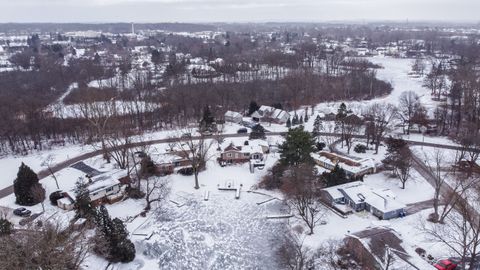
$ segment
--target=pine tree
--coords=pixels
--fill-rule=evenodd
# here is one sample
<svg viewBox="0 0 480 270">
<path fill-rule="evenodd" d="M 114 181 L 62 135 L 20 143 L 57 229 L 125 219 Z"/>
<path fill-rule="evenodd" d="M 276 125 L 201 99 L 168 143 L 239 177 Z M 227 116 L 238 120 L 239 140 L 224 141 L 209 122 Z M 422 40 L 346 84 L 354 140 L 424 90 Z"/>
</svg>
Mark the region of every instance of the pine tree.
<svg viewBox="0 0 480 270">
<path fill-rule="evenodd" d="M 17 174 L 17 178 L 14 181 L 14 191 L 16 198 L 16 203 L 20 205 L 30 206 L 36 204 L 40 202 L 33 193 L 36 190 L 44 189 L 39 182 L 37 174 L 29 167 L 22 162 L 22 163 Z"/>
<path fill-rule="evenodd" d="M 249 136 L 250 141 L 251 140 L 256 139 L 264 139 L 266 138 L 265 134 L 265 130 L 264 127 L 259 124 L 258 124 L 253 127 Z"/>
<path fill-rule="evenodd" d="M 303 116 L 300 116 L 299 123 L 301 125 L 304 123 Z"/>
<path fill-rule="evenodd" d="M 75 200 L 75 209 L 77 218 L 84 218 L 92 222 L 96 216 L 96 212 L 95 207 L 91 204 L 90 197 L 90 193 L 88 189 L 88 185 L 81 177 L 75 184 L 74 192 L 76 197 Z"/>
<path fill-rule="evenodd" d="M 206 105 L 203 111 L 203 116 L 200 123 L 200 130 L 203 131 L 212 131 L 213 125 L 213 124 L 215 121 L 214 117 L 210 110 L 210 107 Z"/>
<path fill-rule="evenodd" d="M 120 219 L 116 218 L 112 220 L 106 208 L 102 205 L 99 209 L 95 218 L 96 228 L 96 232 L 94 240 L 94 251 L 98 254 L 104 257 L 111 262 L 123 262 L 123 263 L 132 261 L 135 257 L 135 246 L 128 237 L 128 232 L 124 224 Z"/>
<path fill-rule="evenodd" d="M 322 175 L 324 181 L 327 187 L 329 187 L 344 184 L 350 182 L 351 180 L 347 175 L 344 169 L 338 166 L 338 165 L 339 164 L 335 165 L 334 169 L 329 172 L 324 172 Z"/>
<path fill-rule="evenodd" d="M 0 237 L 3 236 L 8 235 L 12 232 L 13 226 L 13 225 L 10 221 L 3 217 L 0 217 Z"/>
<path fill-rule="evenodd" d="M 286 128 L 287 126 L 290 130 L 292 124 L 290 118 L 288 118 L 286 124 Z"/>
<path fill-rule="evenodd" d="M 320 133 L 320 132 L 323 128 L 321 121 L 321 119 L 319 115 L 318 114 L 314 121 L 312 133 L 313 137 L 317 137 Z"/>
<path fill-rule="evenodd" d="M 249 116 L 259 109 L 260 108 L 256 102 L 255 101 L 251 101 L 249 106 L 248 115 Z"/>
<path fill-rule="evenodd" d="M 308 122 L 309 118 L 308 113 L 306 108 L 306 110 L 304 120 L 305 123 Z"/>
<path fill-rule="evenodd" d="M 315 150 L 315 143 L 310 133 L 304 130 L 303 125 L 289 130 L 286 136 L 285 141 L 280 147 L 281 158 L 280 161 L 285 165 L 291 165 L 295 166 L 302 163 L 309 163 L 314 162 L 310 154 Z"/>
<path fill-rule="evenodd" d="M 295 114 L 292 121 L 292 126 L 298 125 L 299 121 L 298 115 L 295 113 Z"/>
</svg>

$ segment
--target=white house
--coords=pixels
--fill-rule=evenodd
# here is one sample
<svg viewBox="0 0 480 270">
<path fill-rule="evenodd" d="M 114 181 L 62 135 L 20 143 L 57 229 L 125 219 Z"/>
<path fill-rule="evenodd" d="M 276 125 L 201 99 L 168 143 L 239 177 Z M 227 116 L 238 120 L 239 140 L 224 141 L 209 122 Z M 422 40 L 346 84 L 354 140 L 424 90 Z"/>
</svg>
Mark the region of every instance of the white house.
<svg viewBox="0 0 480 270">
<path fill-rule="evenodd" d="M 376 172 L 377 165 L 374 160 L 370 158 L 358 159 L 352 159 L 352 158 L 325 151 L 321 151 L 318 153 L 311 154 L 316 164 L 328 170 L 332 170 L 336 165 L 345 170 L 346 174 L 351 177 L 359 178 L 366 174 L 371 174 Z"/>
<path fill-rule="evenodd" d="M 259 121 L 268 122 L 272 122 L 280 124 L 285 124 L 290 117 L 289 113 L 283 110 L 274 108 L 274 107 L 262 105 L 259 109 L 252 114 L 251 117 Z"/>
<path fill-rule="evenodd" d="M 229 111 L 228 111 L 224 114 L 225 122 L 226 122 L 240 123 L 241 122 L 243 118 L 241 114 L 237 112 Z"/>
<path fill-rule="evenodd" d="M 118 201 L 123 198 L 125 191 L 126 184 L 131 182 L 126 170 L 115 170 L 113 171 L 98 175 L 91 178 L 83 179 L 83 181 L 88 181 L 87 189 L 89 190 L 89 197 L 91 202 L 95 205 L 106 203 L 113 203 Z M 73 191 L 64 192 L 64 197 L 57 201 L 57 205 L 64 210 L 72 210 L 73 208 L 76 197 Z"/>
</svg>

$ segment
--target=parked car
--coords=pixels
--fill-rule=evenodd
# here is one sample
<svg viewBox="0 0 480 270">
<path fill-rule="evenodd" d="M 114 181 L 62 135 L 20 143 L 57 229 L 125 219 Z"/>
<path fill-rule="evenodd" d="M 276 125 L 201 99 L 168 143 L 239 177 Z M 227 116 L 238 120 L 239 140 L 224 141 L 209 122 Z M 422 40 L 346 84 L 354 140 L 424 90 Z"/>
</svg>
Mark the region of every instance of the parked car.
<svg viewBox="0 0 480 270">
<path fill-rule="evenodd" d="M 18 216 L 25 217 L 26 217 L 30 216 L 31 212 L 31 211 L 23 207 L 19 208 L 18 208 L 13 211 L 14 214 Z"/>
<path fill-rule="evenodd" d="M 433 264 L 434 267 L 439 270 L 452 270 L 456 269 L 457 265 L 457 264 L 453 262 L 449 259 L 441 259 L 443 260 L 439 260 L 437 263 Z"/>
<path fill-rule="evenodd" d="M 181 136 L 181 138 L 188 138 L 192 137 L 191 133 L 183 133 Z"/>
<path fill-rule="evenodd" d="M 248 133 L 248 132 L 247 128 L 241 128 L 237 130 L 237 133 L 240 134 L 244 133 Z"/>
</svg>

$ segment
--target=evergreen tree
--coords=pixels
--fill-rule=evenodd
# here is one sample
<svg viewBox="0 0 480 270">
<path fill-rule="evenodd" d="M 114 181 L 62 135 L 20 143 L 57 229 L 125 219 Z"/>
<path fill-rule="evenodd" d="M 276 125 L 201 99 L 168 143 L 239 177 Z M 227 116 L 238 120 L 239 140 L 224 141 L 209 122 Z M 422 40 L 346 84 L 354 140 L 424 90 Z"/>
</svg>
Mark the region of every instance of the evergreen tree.
<svg viewBox="0 0 480 270">
<path fill-rule="evenodd" d="M 88 189 L 88 185 L 81 177 L 75 184 L 74 192 L 76 197 L 75 200 L 75 209 L 77 218 L 84 218 L 89 221 L 93 221 L 96 216 L 96 212 L 95 207 L 91 204 L 90 197 L 90 193 Z"/>
<path fill-rule="evenodd" d="M 338 165 L 339 164 L 335 165 L 334 169 L 329 172 L 325 172 L 321 175 L 324 181 L 326 186 L 329 187 L 344 184 L 350 182 L 351 180 L 347 175 L 344 169 L 338 166 Z"/>
<path fill-rule="evenodd" d="M 303 163 L 310 163 L 314 161 L 310 155 L 315 149 L 315 143 L 310 133 L 304 130 L 303 125 L 289 130 L 286 136 L 285 141 L 280 147 L 281 159 L 282 164 L 289 165 L 297 165 Z"/>
<path fill-rule="evenodd" d="M 8 220 L 4 217 L 0 217 L 0 237 L 3 236 L 8 235 L 12 232 L 13 226 L 13 224 Z"/>
<path fill-rule="evenodd" d="M 102 205 L 99 209 L 95 217 L 96 225 L 96 232 L 94 240 L 94 251 L 98 254 L 104 257 L 109 261 L 114 263 L 119 262 L 123 263 L 132 261 L 135 257 L 135 246 L 128 237 L 128 233 L 124 224 L 120 219 L 116 218 L 112 220 L 106 208 Z"/>
<path fill-rule="evenodd" d="M 320 116 L 318 114 L 317 117 L 316 117 L 313 125 L 313 129 L 312 133 L 313 137 L 317 137 L 319 134 L 322 129 L 323 131 L 323 128 Z"/>
<path fill-rule="evenodd" d="M 298 125 L 299 121 L 298 115 L 295 113 L 292 121 L 292 126 Z"/>
<path fill-rule="evenodd" d="M 291 128 L 292 123 L 291 122 L 290 118 L 288 118 L 286 124 L 287 127 L 290 128 Z"/>
<path fill-rule="evenodd" d="M 264 139 L 266 138 L 265 134 L 265 130 L 264 127 L 259 124 L 256 124 L 251 130 L 251 132 L 249 136 L 249 139 Z"/>
<path fill-rule="evenodd" d="M 214 117 L 210 110 L 210 106 L 206 106 L 203 111 L 203 116 L 200 123 L 200 130 L 203 131 L 212 131 L 213 127 L 213 124 L 215 121 Z"/>
<path fill-rule="evenodd" d="M 304 120 L 305 123 L 308 122 L 309 118 L 307 110 L 308 111 L 307 109 L 306 109 Z"/>
<path fill-rule="evenodd" d="M 28 206 L 34 205 L 40 202 L 36 197 L 33 191 L 43 189 L 44 190 L 39 181 L 37 174 L 30 168 L 22 162 L 22 163 L 17 174 L 17 178 L 14 181 L 14 191 L 16 198 L 16 204 Z"/>
<path fill-rule="evenodd" d="M 156 169 L 155 165 L 150 156 L 147 156 L 143 158 L 140 163 L 141 167 L 140 169 L 140 173 L 142 177 L 149 177 L 155 175 L 156 171 Z"/>
<path fill-rule="evenodd" d="M 249 116 L 259 109 L 260 108 L 258 104 L 254 101 L 251 101 L 249 106 L 248 115 Z"/>
<path fill-rule="evenodd" d="M 156 67 L 161 63 L 163 56 L 157 49 L 154 49 L 151 53 L 151 61 L 154 65 Z"/>
<path fill-rule="evenodd" d="M 300 116 L 299 123 L 301 125 L 304 123 L 303 116 Z"/>
</svg>

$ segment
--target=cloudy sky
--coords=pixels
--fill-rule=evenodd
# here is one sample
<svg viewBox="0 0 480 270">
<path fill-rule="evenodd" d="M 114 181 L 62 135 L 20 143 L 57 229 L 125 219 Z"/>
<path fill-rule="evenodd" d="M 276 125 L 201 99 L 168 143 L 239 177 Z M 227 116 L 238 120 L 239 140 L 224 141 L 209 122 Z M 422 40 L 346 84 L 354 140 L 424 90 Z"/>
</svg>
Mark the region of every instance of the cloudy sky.
<svg viewBox="0 0 480 270">
<path fill-rule="evenodd" d="M 469 21 L 480 22 L 480 0 L 0 0 L 0 22 L 151 22 L 246 22 L 287 21 L 316 22 L 338 20 L 411 20 Z"/>
</svg>

